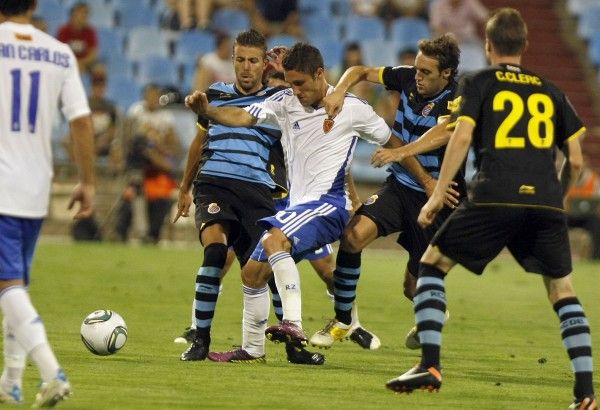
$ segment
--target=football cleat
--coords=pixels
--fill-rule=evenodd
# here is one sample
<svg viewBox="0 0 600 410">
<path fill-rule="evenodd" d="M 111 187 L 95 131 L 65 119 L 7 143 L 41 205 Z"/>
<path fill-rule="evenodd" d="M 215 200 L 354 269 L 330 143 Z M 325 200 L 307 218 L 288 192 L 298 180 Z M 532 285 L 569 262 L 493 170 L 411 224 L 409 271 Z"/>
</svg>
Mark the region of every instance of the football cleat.
<svg viewBox="0 0 600 410">
<path fill-rule="evenodd" d="M 337 321 L 336 319 L 331 319 L 324 328 L 315 333 L 310 339 L 310 344 L 317 347 L 324 348 L 330 348 L 335 341 L 341 341 L 348 336 L 351 326 L 342 323 Z"/>
<path fill-rule="evenodd" d="M 173 342 L 179 344 L 187 344 L 192 343 L 195 337 L 196 328 L 195 330 L 195 328 L 187 327 L 182 334 L 174 339 Z"/>
<path fill-rule="evenodd" d="M 597 410 L 598 408 L 596 398 L 593 396 L 589 396 L 581 399 L 577 399 L 569 406 L 569 410 Z"/>
<path fill-rule="evenodd" d="M 17 404 L 21 403 L 23 399 L 22 396 L 22 391 L 20 387 L 15 384 L 10 391 L 6 391 L 0 387 L 0 403 L 9 404 Z"/>
<path fill-rule="evenodd" d="M 210 352 L 208 355 L 208 359 L 212 361 L 219 362 L 224 362 L 246 364 L 251 364 L 266 363 L 266 359 L 264 355 L 257 357 L 252 356 L 246 351 L 240 348 L 229 351 L 223 352 Z"/>
<path fill-rule="evenodd" d="M 50 382 L 42 383 L 40 389 L 35 398 L 35 402 L 32 407 L 34 408 L 53 407 L 60 401 L 68 399 L 72 393 L 71 386 L 62 370 L 59 370 L 56 377 L 52 380 Z"/>
<path fill-rule="evenodd" d="M 421 344 L 419 338 L 416 325 L 407 333 L 407 334 L 405 338 L 405 346 L 409 349 L 414 350 L 419 349 L 421 348 Z M 446 310 L 445 315 L 445 322 L 450 318 L 449 310 Z"/>
<path fill-rule="evenodd" d="M 297 347 L 290 343 L 286 343 L 286 350 L 288 362 L 295 364 L 316 365 L 323 365 L 325 362 L 325 356 L 317 352 L 311 352 L 307 350 L 302 347 Z"/>
<path fill-rule="evenodd" d="M 367 330 L 360 326 L 350 328 L 348 339 L 356 343 L 364 349 L 374 350 L 378 349 L 381 345 L 380 339 L 373 333 Z"/>
<path fill-rule="evenodd" d="M 180 360 L 185 361 L 200 361 L 206 359 L 209 351 L 210 341 L 210 335 L 201 335 L 196 332 L 195 337 L 192 342 L 192 344 L 180 355 Z"/>
<path fill-rule="evenodd" d="M 442 381 L 441 371 L 434 367 L 427 368 L 420 367 L 419 364 L 400 376 L 387 382 L 386 387 L 391 390 L 398 393 L 410 393 L 417 389 L 426 390 L 430 392 L 437 391 L 440 389 Z"/>
<path fill-rule="evenodd" d="M 279 324 L 268 327 L 265 331 L 265 334 L 268 339 L 276 343 L 282 342 L 285 343 L 290 343 L 298 347 L 302 347 L 307 345 L 307 337 L 302 328 L 288 320 L 282 320 Z"/>
</svg>

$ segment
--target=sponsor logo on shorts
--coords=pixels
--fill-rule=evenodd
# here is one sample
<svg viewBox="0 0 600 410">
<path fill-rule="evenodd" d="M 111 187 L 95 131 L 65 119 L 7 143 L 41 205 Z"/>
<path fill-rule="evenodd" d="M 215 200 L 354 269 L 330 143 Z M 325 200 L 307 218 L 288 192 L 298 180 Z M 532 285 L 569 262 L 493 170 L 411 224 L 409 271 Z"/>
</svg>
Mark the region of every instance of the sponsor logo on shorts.
<svg viewBox="0 0 600 410">
<path fill-rule="evenodd" d="M 208 213 L 212 214 L 216 214 L 217 213 L 221 210 L 217 203 L 210 203 L 207 209 Z"/>
<path fill-rule="evenodd" d="M 367 201 L 363 204 L 366 205 L 370 205 L 374 203 L 378 199 L 378 195 L 376 194 L 373 195 L 367 199 Z"/>
</svg>

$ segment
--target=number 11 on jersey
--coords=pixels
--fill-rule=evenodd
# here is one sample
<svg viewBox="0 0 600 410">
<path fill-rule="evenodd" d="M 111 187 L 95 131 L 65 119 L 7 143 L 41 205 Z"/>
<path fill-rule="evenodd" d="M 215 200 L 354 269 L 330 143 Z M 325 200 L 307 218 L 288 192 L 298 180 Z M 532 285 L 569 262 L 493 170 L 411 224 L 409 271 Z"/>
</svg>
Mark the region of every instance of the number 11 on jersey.
<svg viewBox="0 0 600 410">
<path fill-rule="evenodd" d="M 21 69 L 14 69 L 10 71 L 12 78 L 12 98 L 11 121 L 11 129 L 13 132 L 17 132 L 21 131 L 21 91 L 22 87 L 21 82 Z M 29 92 L 29 98 L 27 110 L 27 115 L 29 130 L 31 133 L 35 133 L 35 126 L 37 115 L 40 75 L 40 71 L 31 71 L 29 73 L 31 86 Z"/>
</svg>

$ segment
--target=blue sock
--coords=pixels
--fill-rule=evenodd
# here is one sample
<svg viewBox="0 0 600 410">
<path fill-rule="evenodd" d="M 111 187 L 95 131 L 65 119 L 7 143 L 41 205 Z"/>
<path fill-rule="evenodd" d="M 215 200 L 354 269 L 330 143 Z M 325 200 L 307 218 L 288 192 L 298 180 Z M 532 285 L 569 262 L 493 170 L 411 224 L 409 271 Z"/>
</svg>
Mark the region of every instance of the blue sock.
<svg viewBox="0 0 600 410">
<path fill-rule="evenodd" d="M 445 321 L 446 301 L 444 281 L 445 273 L 431 265 L 421 263 L 417 283 L 416 293 L 413 300 L 417 330 L 422 349 L 421 367 L 427 368 L 432 367 L 440 368 L 441 332 Z"/>
<path fill-rule="evenodd" d="M 195 300 L 195 322 L 198 334 L 207 336 L 210 335 L 210 330 L 218 297 L 221 273 L 225 263 L 228 249 L 227 245 L 218 243 L 214 243 L 205 247 L 203 263 L 198 272 L 196 277 Z"/>
<path fill-rule="evenodd" d="M 336 268 L 333 275 L 334 281 L 334 299 L 335 301 L 334 308 L 337 320 L 349 326 L 352 320 L 351 316 L 352 306 L 356 296 L 356 288 L 360 275 L 361 253 L 349 253 L 339 249 L 336 260 Z"/>
<path fill-rule="evenodd" d="M 594 393 L 592 378 L 593 370 L 593 365 L 590 329 L 588 321 L 581 305 L 576 297 L 568 297 L 557 301 L 553 306 L 560 320 L 560 327 L 562 340 L 571 361 L 572 369 L 575 377 L 574 392 L 574 396 L 579 399 L 593 395 Z"/>
</svg>

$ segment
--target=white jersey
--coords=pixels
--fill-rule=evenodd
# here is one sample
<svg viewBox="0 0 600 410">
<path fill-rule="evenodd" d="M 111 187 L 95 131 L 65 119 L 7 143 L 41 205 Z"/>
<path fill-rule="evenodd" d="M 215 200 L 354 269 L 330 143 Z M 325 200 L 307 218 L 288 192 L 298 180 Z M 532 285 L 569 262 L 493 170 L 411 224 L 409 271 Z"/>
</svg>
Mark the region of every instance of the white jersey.
<svg viewBox="0 0 600 410">
<path fill-rule="evenodd" d="M 59 102 L 65 117 L 69 121 L 91 113 L 79 74 L 76 60 L 69 46 L 30 25 L 5 22 L 0 25 L 0 214 L 30 218 L 44 217 L 47 213 L 52 175 L 51 132 Z"/>
<path fill-rule="evenodd" d="M 304 107 L 289 88 L 270 97 L 261 103 L 254 104 L 244 108 L 252 115 L 258 118 L 258 122 L 266 122 L 278 125 L 282 132 L 281 140 L 285 157 L 290 196 L 290 206 L 317 200 L 325 200 L 338 202 L 342 199 L 346 209 L 351 210 L 346 181 L 358 137 L 382 145 L 387 142 L 391 134 L 391 130 L 382 118 L 377 115 L 369 104 L 350 94 L 346 95 L 343 108 L 334 121 L 334 125 L 329 132 L 325 133 L 323 125 L 328 116 L 323 108 Z M 330 85 L 328 94 L 334 89 Z"/>
</svg>

